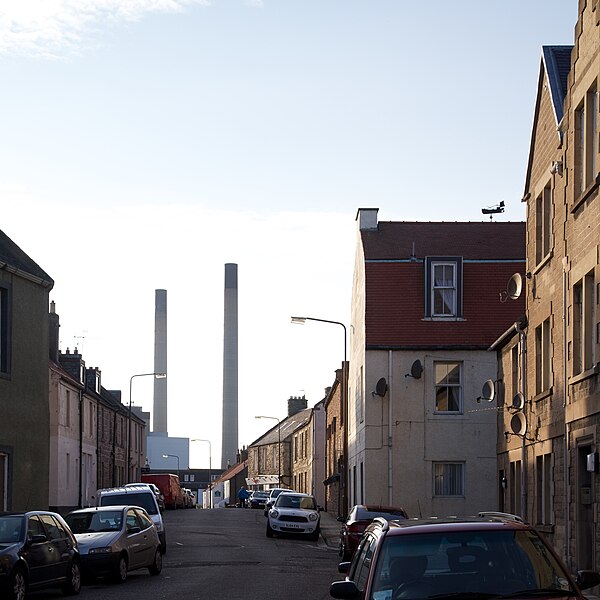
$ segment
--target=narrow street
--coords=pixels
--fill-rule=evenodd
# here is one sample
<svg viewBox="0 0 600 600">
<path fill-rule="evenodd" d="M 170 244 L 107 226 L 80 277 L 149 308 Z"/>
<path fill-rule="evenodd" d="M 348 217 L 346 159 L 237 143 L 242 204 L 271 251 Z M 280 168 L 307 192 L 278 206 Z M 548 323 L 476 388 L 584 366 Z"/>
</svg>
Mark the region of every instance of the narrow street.
<svg viewBox="0 0 600 600">
<path fill-rule="evenodd" d="M 334 548 L 328 548 L 322 539 L 316 542 L 290 537 L 268 539 L 265 534 L 266 521 L 262 510 L 215 509 L 166 511 L 164 515 L 167 528 L 168 549 L 161 576 L 153 577 L 145 570 L 131 572 L 127 582 L 121 585 L 100 581 L 83 586 L 80 598 L 90 600 L 153 600 L 162 599 L 201 600 L 247 600 L 258 598 L 297 600 L 329 598 L 329 584 L 341 577 L 337 572 L 338 554 Z M 61 591 L 44 591 L 32 594 L 31 598 L 42 600 L 62 597 Z"/>
</svg>

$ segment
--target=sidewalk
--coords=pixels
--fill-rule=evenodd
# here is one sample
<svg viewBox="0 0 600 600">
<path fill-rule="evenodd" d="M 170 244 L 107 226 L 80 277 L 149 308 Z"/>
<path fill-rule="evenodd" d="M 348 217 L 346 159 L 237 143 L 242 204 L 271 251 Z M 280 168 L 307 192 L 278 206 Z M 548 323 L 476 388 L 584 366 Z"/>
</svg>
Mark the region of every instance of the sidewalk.
<svg viewBox="0 0 600 600">
<path fill-rule="evenodd" d="M 340 532 L 343 524 L 337 521 L 337 515 L 331 514 L 323 510 L 320 514 L 321 519 L 320 528 L 322 537 L 328 547 L 338 549 L 340 544 Z"/>
</svg>

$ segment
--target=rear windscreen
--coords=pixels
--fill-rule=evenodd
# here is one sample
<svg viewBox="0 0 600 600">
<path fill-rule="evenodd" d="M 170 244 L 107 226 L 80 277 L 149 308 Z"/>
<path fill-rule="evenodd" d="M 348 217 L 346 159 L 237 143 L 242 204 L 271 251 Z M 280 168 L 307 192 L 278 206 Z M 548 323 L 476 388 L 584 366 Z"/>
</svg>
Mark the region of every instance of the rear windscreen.
<svg viewBox="0 0 600 600">
<path fill-rule="evenodd" d="M 149 514 L 157 514 L 156 502 L 152 493 L 124 493 L 122 494 L 116 493 L 114 494 L 102 495 L 100 499 L 100 506 L 107 506 L 131 505 L 143 507 Z"/>
</svg>

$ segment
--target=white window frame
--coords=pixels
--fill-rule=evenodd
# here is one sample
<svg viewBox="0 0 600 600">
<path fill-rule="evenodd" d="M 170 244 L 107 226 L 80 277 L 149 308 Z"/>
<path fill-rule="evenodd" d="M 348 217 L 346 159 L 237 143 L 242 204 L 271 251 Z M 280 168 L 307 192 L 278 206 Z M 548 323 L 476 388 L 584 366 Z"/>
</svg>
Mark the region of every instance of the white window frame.
<svg viewBox="0 0 600 600">
<path fill-rule="evenodd" d="M 460 461 L 447 461 L 445 462 L 433 462 L 433 497 L 465 497 L 465 463 Z"/>
<path fill-rule="evenodd" d="M 458 316 L 457 305 L 457 266 L 456 262 L 450 261 L 431 261 L 431 279 L 430 308 L 432 317 L 446 318 L 450 317 L 454 318 Z M 437 313 L 435 310 L 436 292 L 441 293 L 443 297 L 445 291 L 451 291 L 451 313 Z M 436 285 L 436 280 L 435 275 L 436 267 L 450 267 L 452 270 L 452 285 Z M 444 299 L 443 304 L 447 305 Z"/>
<path fill-rule="evenodd" d="M 443 360 L 438 360 L 433 362 L 434 368 L 434 409 L 436 414 L 463 414 L 464 409 L 463 396 L 463 364 L 461 361 Z M 438 409 L 437 400 L 437 389 L 442 388 L 457 388 L 459 395 L 459 406 L 458 410 L 444 410 Z M 436 367 L 439 365 L 458 365 L 459 369 L 459 384 L 449 383 L 438 383 L 436 373 Z"/>
</svg>

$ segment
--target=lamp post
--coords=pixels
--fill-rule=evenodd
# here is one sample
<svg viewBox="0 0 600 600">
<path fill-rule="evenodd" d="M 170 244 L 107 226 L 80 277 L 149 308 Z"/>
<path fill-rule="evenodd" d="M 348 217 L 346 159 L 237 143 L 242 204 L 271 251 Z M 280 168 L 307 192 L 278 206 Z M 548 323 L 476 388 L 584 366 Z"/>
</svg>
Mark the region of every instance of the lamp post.
<svg viewBox="0 0 600 600">
<path fill-rule="evenodd" d="M 201 439 L 197 438 L 190 441 L 195 442 L 204 442 L 208 443 L 209 447 L 209 459 L 208 488 L 209 504 L 209 508 L 212 508 L 212 455 L 211 444 L 210 440 L 206 439 Z"/>
<path fill-rule="evenodd" d="M 268 416 L 260 415 L 262 416 L 255 416 L 256 419 L 270 419 L 278 421 L 278 486 L 281 487 L 281 481 L 282 477 L 281 472 L 281 420 L 276 417 Z"/>
<path fill-rule="evenodd" d="M 180 458 L 178 455 L 168 454 L 163 454 L 162 457 L 165 458 L 170 458 L 168 457 L 176 458 L 177 460 L 177 469 L 178 473 L 177 474 L 179 479 L 180 477 Z"/>
<path fill-rule="evenodd" d="M 347 514 L 348 506 L 347 487 L 346 483 L 348 466 L 347 467 L 348 444 L 348 421 L 347 398 L 347 331 L 346 327 L 342 322 L 331 320 L 309 317 L 297 317 L 291 316 L 291 323 L 303 325 L 308 321 L 313 321 L 338 325 L 342 327 L 344 332 L 344 358 L 342 371 L 341 394 L 342 413 L 344 420 L 344 466 L 343 495 L 342 499 L 343 509 L 342 514 Z"/>
<path fill-rule="evenodd" d="M 154 372 L 152 373 L 145 373 L 132 375 L 130 379 L 129 392 L 128 422 L 127 449 L 127 467 L 128 465 L 127 475 L 128 481 L 132 476 L 131 458 L 132 416 L 132 386 L 134 378 L 139 377 L 153 376 L 156 378 L 164 378 L 168 375 L 165 373 L 158 373 Z"/>
</svg>

